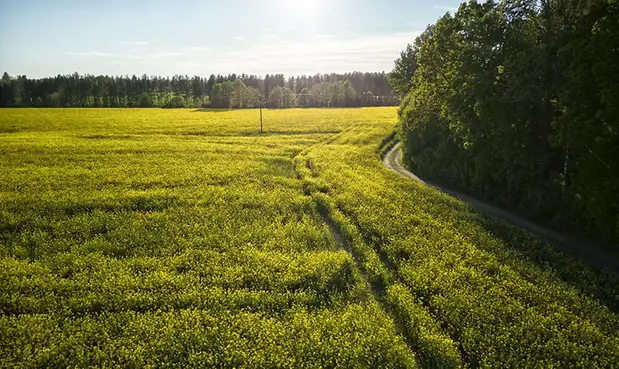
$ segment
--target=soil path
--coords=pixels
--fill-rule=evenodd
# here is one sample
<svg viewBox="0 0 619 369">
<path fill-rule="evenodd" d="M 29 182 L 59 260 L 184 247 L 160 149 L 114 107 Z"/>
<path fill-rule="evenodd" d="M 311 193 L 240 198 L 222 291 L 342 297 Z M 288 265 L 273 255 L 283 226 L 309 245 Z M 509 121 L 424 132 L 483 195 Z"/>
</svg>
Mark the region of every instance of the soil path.
<svg viewBox="0 0 619 369">
<path fill-rule="evenodd" d="M 573 254 L 591 265 L 601 268 L 605 268 L 619 274 L 619 253 L 607 250 L 592 242 L 573 235 L 558 232 L 541 226 L 526 219 L 497 207 L 456 191 L 448 189 L 421 179 L 404 167 L 401 162 L 401 156 L 400 143 L 398 143 L 386 154 L 383 160 L 384 166 L 405 176 L 422 183 L 436 188 L 457 198 L 467 203 L 477 210 L 492 216 L 497 217 L 537 235 L 544 239 L 556 247 L 566 252 Z"/>
</svg>

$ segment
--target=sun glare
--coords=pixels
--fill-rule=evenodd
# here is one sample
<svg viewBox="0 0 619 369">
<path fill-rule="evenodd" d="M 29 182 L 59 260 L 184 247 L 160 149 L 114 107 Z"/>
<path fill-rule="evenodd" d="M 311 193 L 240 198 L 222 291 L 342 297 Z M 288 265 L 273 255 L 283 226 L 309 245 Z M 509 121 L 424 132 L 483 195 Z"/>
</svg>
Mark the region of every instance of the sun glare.
<svg viewBox="0 0 619 369">
<path fill-rule="evenodd" d="M 316 14 L 318 10 L 319 6 L 319 0 L 294 0 L 289 2 L 292 9 L 290 9 L 300 17 L 308 19 L 312 19 Z"/>
</svg>

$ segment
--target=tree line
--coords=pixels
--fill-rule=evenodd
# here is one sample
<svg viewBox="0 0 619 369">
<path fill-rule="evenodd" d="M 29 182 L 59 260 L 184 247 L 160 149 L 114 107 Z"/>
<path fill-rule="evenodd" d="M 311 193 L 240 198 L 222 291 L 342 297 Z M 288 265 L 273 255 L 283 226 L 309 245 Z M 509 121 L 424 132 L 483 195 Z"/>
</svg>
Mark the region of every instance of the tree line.
<svg viewBox="0 0 619 369">
<path fill-rule="evenodd" d="M 426 177 L 467 191 L 558 226 L 595 235 L 609 242 L 619 241 L 619 61 L 619 2 L 610 0 L 506 0 L 463 3 L 454 15 L 447 13 L 404 50 L 389 78 L 396 94 L 406 94 L 399 110 L 405 159 L 411 169 Z"/>
<path fill-rule="evenodd" d="M 0 81 L 0 107 L 171 107 L 250 108 L 264 106 L 275 108 L 304 107 L 329 107 L 398 105 L 399 99 L 392 94 L 387 74 L 383 73 L 365 73 L 357 72 L 342 74 L 317 74 L 313 76 L 299 76 L 286 79 L 283 74 L 266 75 L 263 77 L 245 74 L 211 75 L 207 78 L 196 76 L 176 75 L 172 77 L 148 76 L 101 76 L 73 74 L 39 79 L 31 79 L 26 76 L 12 77 L 5 72 Z"/>
</svg>

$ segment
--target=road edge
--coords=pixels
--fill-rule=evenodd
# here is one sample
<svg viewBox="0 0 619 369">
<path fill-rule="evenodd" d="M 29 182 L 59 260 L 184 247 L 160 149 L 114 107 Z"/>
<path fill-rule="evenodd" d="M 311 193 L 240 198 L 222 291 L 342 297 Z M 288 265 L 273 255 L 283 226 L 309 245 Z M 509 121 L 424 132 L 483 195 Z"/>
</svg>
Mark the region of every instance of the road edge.
<svg viewBox="0 0 619 369">
<path fill-rule="evenodd" d="M 401 160 L 401 151 L 400 147 L 401 143 L 397 142 L 387 153 L 382 160 L 385 167 L 419 183 L 436 188 L 440 191 L 451 195 L 468 204 L 475 209 L 493 217 L 499 218 L 506 222 L 523 229 L 540 237 L 560 249 L 581 259 L 585 262 L 601 269 L 606 269 L 619 275 L 619 255 L 605 250 L 598 245 L 590 241 L 581 239 L 575 236 L 559 232 L 542 226 L 520 216 L 479 200 L 470 196 L 438 185 L 421 179 L 402 165 Z"/>
</svg>

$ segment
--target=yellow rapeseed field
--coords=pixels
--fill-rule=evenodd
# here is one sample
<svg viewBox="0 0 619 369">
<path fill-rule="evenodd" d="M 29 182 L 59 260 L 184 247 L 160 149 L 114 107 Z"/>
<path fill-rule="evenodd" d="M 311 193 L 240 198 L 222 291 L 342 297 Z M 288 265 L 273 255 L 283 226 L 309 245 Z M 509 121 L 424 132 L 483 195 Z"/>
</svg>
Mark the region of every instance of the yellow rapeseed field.
<svg viewBox="0 0 619 369">
<path fill-rule="evenodd" d="M 0 117 L 0 367 L 307 367 L 616 367 L 619 362 L 619 278 L 591 268 L 523 232 L 474 212 L 458 200 L 384 169 L 378 155 L 397 122 L 396 108 L 390 108 L 265 110 L 263 135 L 259 133 L 258 110 L 217 111 L 142 109 L 2 109 Z"/>
</svg>

